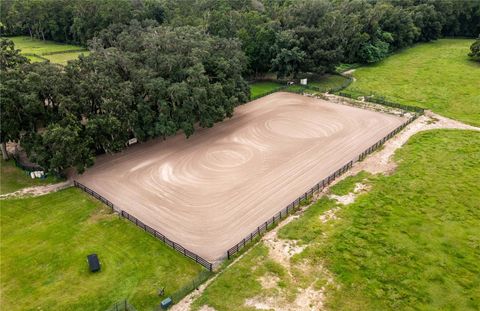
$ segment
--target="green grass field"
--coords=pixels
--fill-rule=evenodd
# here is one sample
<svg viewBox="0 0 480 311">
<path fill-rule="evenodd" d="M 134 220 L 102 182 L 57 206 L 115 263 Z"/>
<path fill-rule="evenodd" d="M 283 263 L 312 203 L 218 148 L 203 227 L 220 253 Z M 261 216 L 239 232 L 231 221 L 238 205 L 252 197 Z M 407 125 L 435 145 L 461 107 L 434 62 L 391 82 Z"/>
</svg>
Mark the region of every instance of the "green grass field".
<svg viewBox="0 0 480 311">
<path fill-rule="evenodd" d="M 130 222 L 111 213 L 106 207 L 75 188 L 71 188 L 40 197 L 21 199 L 1 200 L 0 221 L 2 242 L 0 248 L 1 269 L 0 282 L 2 291 L 0 303 L 3 310 L 105 310 L 114 302 L 126 299 L 139 310 L 151 310 L 160 303 L 161 299 L 157 294 L 158 289 L 165 287 L 166 295 L 170 294 L 186 284 L 204 268 L 171 249 Z M 94 274 L 89 272 L 86 257 L 89 253 L 97 253 L 102 265 L 102 271 Z"/>
<path fill-rule="evenodd" d="M 324 89 L 329 89 L 340 86 L 341 85 L 348 79 L 344 77 L 339 75 L 328 75 L 323 78 L 323 79 L 316 81 L 308 81 L 308 85 Z"/>
<path fill-rule="evenodd" d="M 428 109 L 445 116 L 478 126 L 480 125 L 480 64 L 470 60 L 468 56 L 469 48 L 473 40 L 465 39 L 442 39 L 434 42 L 419 44 L 389 57 L 383 61 L 373 65 L 359 68 L 353 74 L 357 80 L 346 90 L 354 93 L 358 91 L 362 93 L 374 93 L 382 95 L 391 100 L 404 104 L 418 106 Z"/>
<path fill-rule="evenodd" d="M 80 46 L 59 43 L 51 41 L 45 41 L 37 39 L 32 39 L 27 36 L 9 37 L 15 43 L 15 47 L 21 50 L 22 54 L 24 54 L 33 62 L 44 61 L 41 57 L 46 58 L 53 63 L 56 63 L 64 65 L 70 60 L 76 59 L 81 55 L 88 55 L 89 51 Z M 38 57 L 34 55 L 42 56 Z"/>
<path fill-rule="evenodd" d="M 279 90 L 284 84 L 278 82 L 268 81 L 258 81 L 250 84 L 250 90 L 251 98 L 256 98 L 263 95 L 275 90 Z M 325 89 L 327 89 L 339 86 L 345 82 L 346 78 L 338 75 L 327 75 L 322 78 L 318 80 L 314 81 L 309 81 L 307 85 Z M 292 91 L 304 89 L 304 86 L 298 84 L 287 87 L 289 88 L 287 89 Z"/>
<path fill-rule="evenodd" d="M 39 179 L 37 178 L 33 179 L 24 171 L 15 166 L 15 162 L 12 160 L 7 161 L 1 160 L 0 169 L 0 194 L 3 194 L 13 192 L 19 190 L 23 188 L 48 184 L 61 181 L 49 175 L 46 179 Z"/>
<path fill-rule="evenodd" d="M 269 296 L 274 291 L 295 297 L 295 288 L 303 288 L 313 282 L 314 288 L 319 288 L 327 283 L 320 267 L 325 266 L 332 274 L 336 286 L 326 286 L 326 308 L 337 310 L 479 310 L 480 303 L 480 198 L 480 133 L 471 131 L 437 130 L 417 134 L 394 156 L 399 166 L 392 176 L 372 176 L 366 173 L 344 180 L 331 190 L 342 195 L 352 190 L 355 183 L 368 177 L 368 183 L 372 188 L 369 192 L 358 197 L 356 202 L 337 211 L 337 220 L 324 223 L 319 218 L 324 211 L 338 206 L 336 202 L 324 197 L 307 210 L 303 216 L 280 229 L 279 238 L 295 240 L 307 247 L 303 252 L 291 258 L 292 276 L 275 266 L 276 262 L 269 263 L 268 251 L 262 242 L 256 246 L 241 259 L 216 279 L 195 303 L 197 309 L 206 303 L 218 310 L 253 310 L 243 304 L 247 299 L 257 296 Z M 269 273 L 278 277 L 273 289 L 263 290 L 259 278 Z M 293 301 L 294 297 L 287 297 L 287 301 Z"/>
<path fill-rule="evenodd" d="M 59 64 L 64 65 L 65 65 L 71 60 L 77 59 L 81 55 L 87 56 L 90 53 L 87 51 L 83 52 L 68 52 L 48 55 L 44 55 L 42 56 L 50 61 L 50 62 Z"/>
<path fill-rule="evenodd" d="M 279 89 L 283 84 L 267 81 L 259 81 L 250 84 L 250 93 L 252 98 L 255 98 L 262 95 L 270 92 L 276 89 Z"/>
</svg>

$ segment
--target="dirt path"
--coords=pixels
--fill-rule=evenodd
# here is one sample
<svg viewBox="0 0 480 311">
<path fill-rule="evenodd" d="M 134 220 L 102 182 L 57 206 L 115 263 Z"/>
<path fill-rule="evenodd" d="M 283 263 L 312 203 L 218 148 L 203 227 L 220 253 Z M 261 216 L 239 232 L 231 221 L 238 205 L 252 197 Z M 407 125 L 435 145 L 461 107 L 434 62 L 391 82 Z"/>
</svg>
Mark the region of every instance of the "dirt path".
<svg viewBox="0 0 480 311">
<path fill-rule="evenodd" d="M 25 188 L 14 192 L 0 195 L 0 199 L 4 199 L 17 198 L 26 197 L 39 196 L 58 191 L 69 187 L 73 185 L 73 181 L 69 180 L 59 183 L 52 184 L 41 186 L 37 186 Z"/>
<path fill-rule="evenodd" d="M 353 76 L 353 72 L 354 73 L 356 69 L 352 69 L 345 71 L 341 73 L 342 75 L 349 76 L 351 77 L 353 82 L 357 81 L 355 80 L 357 79 Z"/>
<path fill-rule="evenodd" d="M 411 136 L 422 131 L 437 129 L 459 129 L 480 131 L 480 128 L 468 125 L 436 114 L 430 111 L 426 111 L 424 115 L 420 117 L 409 125 L 401 132 L 391 139 L 384 145 L 383 149 L 370 155 L 367 159 L 357 164 L 349 171 L 348 175 L 354 175 L 363 170 L 370 172 L 374 174 L 379 173 L 391 173 L 396 167 L 396 163 L 391 159 L 396 150 L 405 144 Z"/>
<path fill-rule="evenodd" d="M 355 175 L 364 170 L 375 174 L 380 173 L 389 174 L 396 168 L 396 164 L 392 159 L 392 155 L 407 142 L 410 137 L 422 131 L 437 129 L 459 129 L 480 131 L 480 128 L 472 126 L 447 118 L 438 115 L 427 110 L 424 116 L 420 117 L 409 125 L 404 130 L 388 141 L 387 141 L 382 149 L 368 156 L 364 161 L 355 163 L 351 170 L 333 182 L 332 186 L 349 176 Z M 261 241 L 270 248 L 269 256 L 273 259 L 288 267 L 290 256 L 304 249 L 296 246 L 294 241 L 283 241 L 278 239 L 277 234 L 278 230 L 300 216 L 307 207 L 305 207 L 297 213 L 286 218 L 277 226 L 263 236 Z M 172 311 L 188 311 L 192 302 L 203 293 L 203 292 L 214 279 L 212 279 L 198 290 L 188 296 L 178 304 L 173 306 Z M 360 183 L 352 193 L 342 197 L 332 197 L 342 204 L 351 204 L 359 193 L 370 190 Z M 325 297 L 322 291 L 313 292 L 309 287 L 303 294 L 307 297 L 313 297 L 312 300 L 317 299 L 318 306 L 318 310 L 322 310 L 322 301 Z M 325 222 L 336 219 L 335 212 L 342 206 L 338 206 L 330 210 L 325 212 L 322 219 Z M 321 193 L 316 194 L 312 202 L 329 192 L 329 187 L 324 189 Z M 262 302 L 258 302 L 257 307 L 260 308 L 263 306 L 270 307 Z M 232 265 L 250 251 L 250 249 L 240 257 L 236 259 Z M 214 309 L 205 306 L 206 310 L 214 311 Z M 249 301 L 247 303 L 255 305 L 255 301 Z M 329 282 L 335 282 L 332 278 Z"/>
</svg>

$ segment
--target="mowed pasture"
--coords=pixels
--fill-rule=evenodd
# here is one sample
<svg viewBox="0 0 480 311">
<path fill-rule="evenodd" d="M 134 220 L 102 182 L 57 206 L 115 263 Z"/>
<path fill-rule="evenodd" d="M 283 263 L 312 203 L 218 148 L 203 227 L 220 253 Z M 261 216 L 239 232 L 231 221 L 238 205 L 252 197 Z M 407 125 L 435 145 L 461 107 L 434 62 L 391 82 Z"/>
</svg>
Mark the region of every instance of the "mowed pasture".
<svg viewBox="0 0 480 311">
<path fill-rule="evenodd" d="M 251 83 L 250 86 L 250 92 L 251 98 L 255 98 L 274 91 L 280 89 L 284 84 L 278 82 L 270 81 L 256 81 L 258 82 Z"/>
<path fill-rule="evenodd" d="M 378 63 L 356 69 L 353 75 L 356 79 L 346 91 L 357 95 L 374 93 L 403 104 L 417 106 L 431 110 L 444 116 L 477 126 L 480 126 L 480 63 L 472 61 L 467 55 L 473 39 L 441 39 L 434 42 L 418 44 L 393 55 Z"/>
<path fill-rule="evenodd" d="M 169 238 L 210 261 L 214 261 L 225 257 L 228 249 L 233 246 L 320 181 L 349 162 L 404 122 L 407 118 L 327 102 L 322 100 L 284 92 L 277 92 L 236 108 L 233 118 L 208 129 L 199 129 L 189 140 L 180 134 L 166 140 L 155 140 L 132 147 L 122 153 L 98 157 L 96 164 L 75 179 L 109 200 L 114 204 Z"/>
<path fill-rule="evenodd" d="M 160 302 L 162 298 L 158 296 L 158 290 L 165 287 L 165 294 L 169 295 L 192 281 L 203 268 L 191 260 L 178 253 L 126 220 L 114 214 L 104 205 L 75 188 L 64 190 L 39 197 L 2 200 L 0 217 L 1 233 L 0 259 L 1 263 L 0 283 L 2 290 L 0 301 L 3 310 L 105 310 L 115 302 L 126 299 L 139 310 L 153 310 Z M 85 256 L 92 253 L 97 253 L 101 263 L 101 271 L 97 273 L 90 273 Z"/>
<path fill-rule="evenodd" d="M 28 36 L 9 37 L 15 43 L 15 47 L 21 50 L 21 54 L 23 54 L 33 62 L 40 62 L 46 59 L 53 63 L 57 63 L 62 65 L 66 65 L 68 61 L 76 59 L 81 55 L 88 55 L 89 51 L 81 46 L 59 43 L 51 41 L 45 41 L 28 37 Z"/>
<path fill-rule="evenodd" d="M 329 310 L 478 310 L 480 306 L 480 253 L 479 249 L 480 221 L 480 133 L 472 131 L 436 130 L 417 134 L 401 149 L 396 152 L 394 159 L 399 165 L 392 175 L 371 175 L 364 172 L 344 180 L 330 189 L 333 194 L 345 195 L 353 191 L 358 181 L 369 186 L 369 191 L 357 197 L 354 203 L 344 206 L 325 196 L 315 203 L 301 216 L 280 229 L 276 240 L 289 241 L 301 249 L 289 260 L 289 270 L 276 259 L 275 255 L 265 242 L 260 242 L 213 281 L 194 305 L 194 311 L 207 304 L 219 311 L 252 310 L 252 301 L 267 307 L 287 308 L 316 297 L 316 306 L 321 304 Z M 326 212 L 335 209 L 335 217 L 325 223 Z M 312 289 L 322 294 L 313 295 Z M 302 294 L 309 291 L 309 297 Z"/>
</svg>

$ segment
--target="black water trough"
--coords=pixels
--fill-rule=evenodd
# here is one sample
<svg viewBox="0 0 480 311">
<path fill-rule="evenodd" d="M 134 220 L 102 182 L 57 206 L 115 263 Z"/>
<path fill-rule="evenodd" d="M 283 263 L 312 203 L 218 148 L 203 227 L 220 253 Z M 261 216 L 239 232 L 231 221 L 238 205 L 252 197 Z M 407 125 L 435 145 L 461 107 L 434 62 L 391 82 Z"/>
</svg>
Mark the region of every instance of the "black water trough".
<svg viewBox="0 0 480 311">
<path fill-rule="evenodd" d="M 87 259 L 89 266 L 91 272 L 95 272 L 100 271 L 100 263 L 97 254 L 91 254 L 87 256 Z"/>
</svg>

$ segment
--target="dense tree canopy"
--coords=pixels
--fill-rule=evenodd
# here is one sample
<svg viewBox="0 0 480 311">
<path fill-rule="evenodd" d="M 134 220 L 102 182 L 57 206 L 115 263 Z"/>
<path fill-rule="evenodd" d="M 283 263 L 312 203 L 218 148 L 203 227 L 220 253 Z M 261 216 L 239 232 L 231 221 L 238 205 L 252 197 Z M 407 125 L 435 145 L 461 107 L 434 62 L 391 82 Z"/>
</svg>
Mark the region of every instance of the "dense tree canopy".
<svg viewBox="0 0 480 311">
<path fill-rule="evenodd" d="M 150 19 L 160 22 L 164 19 L 164 10 L 159 1 L 153 0 L 77 0 L 73 1 L 69 0 L 0 0 L 0 18 L 4 26 L 2 32 L 6 35 L 26 34 L 41 39 L 84 44 L 105 28 L 114 23 L 125 23 L 133 19 L 143 20 Z"/>
<path fill-rule="evenodd" d="M 23 130 L 22 143 L 31 159 L 46 168 L 59 172 L 73 165 L 80 171 L 92 163 L 93 156 L 97 153 L 120 151 L 124 148 L 128 139 L 134 137 L 142 141 L 154 137 L 164 137 L 183 131 L 187 137 L 193 133 L 196 125 L 207 127 L 232 115 L 234 107 L 249 100 L 249 87 L 241 75 L 246 61 L 237 40 L 215 37 L 198 28 L 188 26 L 175 28 L 163 26 L 145 27 L 134 21 L 131 25 L 113 26 L 101 32 L 97 38 L 91 42 L 92 54 L 70 63 L 64 68 L 45 62 L 24 65 L 20 71 L 6 72 L 2 80 L 2 88 L 8 89 L 2 95 L 2 113 L 12 111 L 12 125 L 4 131 L 2 121 L 2 136 L 9 140 L 18 140 Z M 12 97 L 5 100 L 3 95 L 11 93 Z M 112 33 L 116 31 L 117 35 L 112 40 Z M 21 113 L 15 110 L 21 108 Z"/>
<path fill-rule="evenodd" d="M 92 163 L 95 155 L 104 152 L 116 152 L 125 148 L 127 140 L 134 137 L 141 141 L 156 137 L 166 137 L 181 131 L 187 136 L 192 134 L 197 126 L 208 127 L 232 115 L 235 106 L 248 100 L 249 92 L 246 80 L 273 72 L 279 77 L 296 77 L 301 74 L 333 72 L 339 63 L 371 63 L 379 61 L 395 51 L 418 42 L 434 40 L 442 36 L 477 37 L 480 31 L 480 2 L 473 0 L 232 0 L 74 0 L 0 0 L 0 28 L 2 35 L 29 35 L 36 38 L 77 43 L 89 47 L 92 53 L 62 67 L 48 63 L 31 64 L 16 51 L 10 40 L 2 40 L 0 60 L 1 70 L 1 141 L 21 141 L 32 160 L 50 170 L 59 171 L 71 166 L 81 171 Z M 471 57 L 478 59 L 478 41 L 472 47 Z"/>
</svg>

